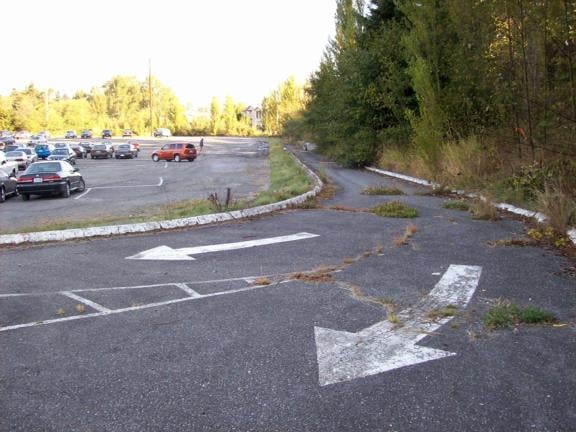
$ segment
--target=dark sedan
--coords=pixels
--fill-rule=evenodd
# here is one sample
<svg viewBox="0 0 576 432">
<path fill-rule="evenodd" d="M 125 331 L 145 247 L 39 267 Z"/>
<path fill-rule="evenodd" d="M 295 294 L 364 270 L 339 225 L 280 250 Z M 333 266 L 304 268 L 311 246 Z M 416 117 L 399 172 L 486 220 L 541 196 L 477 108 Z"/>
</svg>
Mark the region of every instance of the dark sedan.
<svg viewBox="0 0 576 432">
<path fill-rule="evenodd" d="M 81 144 L 75 143 L 76 144 L 71 144 L 70 147 L 74 152 L 75 153 L 77 158 L 83 159 L 87 157 L 88 150 Z"/>
<path fill-rule="evenodd" d="M 2 171 L 0 171 L 0 203 L 4 202 L 8 196 L 17 195 L 17 181 L 16 177 L 8 175 Z"/>
<path fill-rule="evenodd" d="M 114 155 L 114 150 L 110 145 L 106 144 L 95 144 L 92 148 L 90 155 L 91 159 L 100 158 L 110 158 Z"/>
<path fill-rule="evenodd" d="M 47 195 L 58 194 L 65 198 L 69 197 L 72 191 L 77 191 L 81 192 L 85 190 L 85 183 L 81 173 L 66 161 L 42 161 L 31 164 L 18 180 L 17 190 L 23 200 L 29 200 L 31 195 Z"/>
<path fill-rule="evenodd" d="M 134 158 L 138 157 L 138 151 L 134 145 L 130 144 L 120 144 L 115 151 L 115 157 L 116 159 L 125 158 Z"/>
<path fill-rule="evenodd" d="M 91 139 L 93 138 L 93 134 L 91 130 L 86 129 L 81 132 L 81 138 L 84 139 Z"/>
<path fill-rule="evenodd" d="M 102 138 L 104 139 L 108 138 L 112 138 L 112 131 L 108 129 L 104 129 L 102 133 Z"/>
<path fill-rule="evenodd" d="M 64 147 L 59 147 L 54 149 L 48 159 L 52 161 L 54 160 L 65 161 L 72 165 L 76 165 L 76 154 L 70 147 L 66 146 Z"/>
</svg>

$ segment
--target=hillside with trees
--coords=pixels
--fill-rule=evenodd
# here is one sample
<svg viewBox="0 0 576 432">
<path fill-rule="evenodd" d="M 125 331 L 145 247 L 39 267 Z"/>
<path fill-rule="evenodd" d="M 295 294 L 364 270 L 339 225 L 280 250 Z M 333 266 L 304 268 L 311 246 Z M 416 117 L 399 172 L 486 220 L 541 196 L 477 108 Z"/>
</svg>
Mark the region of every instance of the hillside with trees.
<svg viewBox="0 0 576 432">
<path fill-rule="evenodd" d="M 290 132 L 317 143 L 320 151 L 351 167 L 374 164 L 431 178 L 450 186 L 479 189 L 498 198 L 537 206 L 539 193 L 556 193 L 566 202 L 573 202 L 576 189 L 576 26 L 575 3 L 571 0 L 373 0 L 369 1 L 337 0 L 336 32 L 326 49 L 319 67 L 309 80 L 307 105 L 300 118 L 284 123 Z"/>
</svg>

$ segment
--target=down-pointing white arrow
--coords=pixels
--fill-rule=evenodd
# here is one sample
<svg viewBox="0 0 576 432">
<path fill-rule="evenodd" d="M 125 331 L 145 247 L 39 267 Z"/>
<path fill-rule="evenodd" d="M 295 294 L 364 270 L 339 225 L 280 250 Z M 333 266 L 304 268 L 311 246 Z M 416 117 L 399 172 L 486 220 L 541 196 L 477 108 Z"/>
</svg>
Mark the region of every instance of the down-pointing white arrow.
<svg viewBox="0 0 576 432">
<path fill-rule="evenodd" d="M 188 255 L 195 255 L 214 252 L 242 249 L 273 244 L 277 243 L 281 243 L 318 237 L 318 235 L 304 232 L 295 234 L 263 239 L 239 242 L 184 248 L 174 249 L 167 246 L 161 246 L 141 252 L 135 255 L 126 258 L 126 259 L 145 260 L 195 260 Z"/>
<path fill-rule="evenodd" d="M 315 337 L 317 348 L 317 358 L 319 370 L 319 381 L 322 386 L 351 380 L 376 374 L 457 354 L 421 346 L 415 344 L 451 320 L 451 316 L 435 320 L 429 318 L 430 312 L 451 305 L 463 309 L 469 302 L 477 287 L 481 273 L 481 267 L 458 265 L 451 265 L 430 293 L 422 299 L 413 307 L 404 311 L 398 315 L 401 327 L 396 328 L 388 321 L 382 321 L 356 333 L 328 329 L 315 326 Z"/>
</svg>

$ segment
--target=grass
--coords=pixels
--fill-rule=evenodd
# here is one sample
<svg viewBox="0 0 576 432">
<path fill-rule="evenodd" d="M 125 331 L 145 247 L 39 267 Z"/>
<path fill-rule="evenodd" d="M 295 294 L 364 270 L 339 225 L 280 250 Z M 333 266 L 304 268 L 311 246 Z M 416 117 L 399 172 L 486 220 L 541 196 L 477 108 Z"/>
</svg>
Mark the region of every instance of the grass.
<svg viewBox="0 0 576 432">
<path fill-rule="evenodd" d="M 394 237 L 393 239 L 393 243 L 397 246 L 401 246 L 406 245 L 408 244 L 408 240 L 412 237 L 417 233 L 419 229 L 417 225 L 410 223 L 405 227 L 404 232 L 401 236 Z"/>
<path fill-rule="evenodd" d="M 470 211 L 474 219 L 483 220 L 494 220 L 498 219 L 498 213 L 496 208 L 490 200 L 479 198 L 475 198 L 471 206 L 469 211 Z"/>
<path fill-rule="evenodd" d="M 427 313 L 428 318 L 435 321 L 436 320 L 444 318 L 451 317 L 455 316 L 458 310 L 457 310 L 456 306 L 450 304 L 446 306 L 432 310 Z"/>
<path fill-rule="evenodd" d="M 451 201 L 445 201 L 443 204 L 443 208 L 453 210 L 467 211 L 470 209 L 470 205 L 467 203 L 463 201 L 453 200 L 449 200 Z"/>
<path fill-rule="evenodd" d="M 220 203 L 206 199 L 196 199 L 179 201 L 143 211 L 136 215 L 111 215 L 94 218 L 75 220 L 62 218 L 55 222 L 51 221 L 41 221 L 33 226 L 12 230 L 0 230 L 2 234 L 45 231 L 127 224 L 176 219 L 205 215 L 222 211 Z M 288 152 L 284 150 L 281 140 L 272 138 L 270 142 L 270 167 L 271 171 L 269 188 L 250 199 L 232 201 L 224 211 L 238 210 L 280 201 L 303 194 L 312 188 L 312 183 L 305 172 L 292 158 Z"/>
<path fill-rule="evenodd" d="M 564 192 L 560 186 L 552 186 L 546 185 L 544 191 L 535 193 L 538 207 L 543 213 L 547 215 L 547 224 L 557 232 L 565 232 L 571 222 L 576 222 L 576 204 L 570 195 Z"/>
<path fill-rule="evenodd" d="M 416 209 L 411 208 L 405 204 L 398 201 L 394 201 L 382 204 L 376 206 L 371 209 L 371 212 L 381 217 L 404 218 L 413 218 L 418 217 L 418 213 Z"/>
<path fill-rule="evenodd" d="M 389 187 L 382 185 L 373 186 L 364 188 L 361 193 L 365 195 L 404 195 L 404 192 L 396 187 Z"/>
<path fill-rule="evenodd" d="M 553 323 L 557 322 L 556 316 L 536 306 L 531 305 L 525 308 L 520 308 L 516 305 L 507 301 L 501 300 L 486 313 L 483 318 L 484 325 L 489 328 L 496 329 L 507 328 L 513 325 L 522 324 L 540 324 Z"/>
<path fill-rule="evenodd" d="M 265 276 L 263 276 L 256 278 L 252 283 L 252 285 L 257 286 L 261 286 L 270 285 L 271 283 L 270 279 L 269 278 Z"/>
</svg>

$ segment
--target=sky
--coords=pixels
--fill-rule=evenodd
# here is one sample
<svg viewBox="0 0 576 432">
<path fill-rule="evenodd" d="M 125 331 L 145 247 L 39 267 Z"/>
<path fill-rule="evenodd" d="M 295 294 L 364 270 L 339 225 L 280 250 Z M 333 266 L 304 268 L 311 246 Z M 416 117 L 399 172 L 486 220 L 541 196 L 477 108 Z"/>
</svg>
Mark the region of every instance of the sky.
<svg viewBox="0 0 576 432">
<path fill-rule="evenodd" d="M 226 95 L 246 104 L 257 104 L 291 74 L 302 82 L 318 67 L 325 47 L 334 33 L 335 0 L 37 0 L 8 0 L 2 2 L 2 66 L 0 70 L 0 94 L 7 95 L 13 88 L 22 89 L 32 82 L 41 89 L 51 88 L 71 96 L 76 91 L 102 85 L 115 75 L 131 75 L 143 80 L 147 75 L 150 58 L 153 75 L 174 91 L 184 105 L 197 107 L 208 106 L 213 95 L 223 100 Z"/>
</svg>

